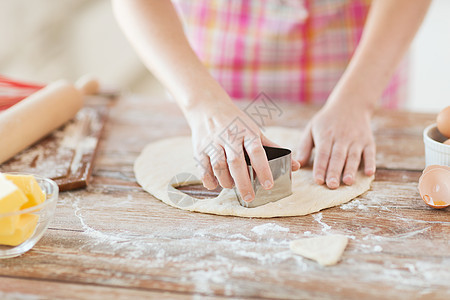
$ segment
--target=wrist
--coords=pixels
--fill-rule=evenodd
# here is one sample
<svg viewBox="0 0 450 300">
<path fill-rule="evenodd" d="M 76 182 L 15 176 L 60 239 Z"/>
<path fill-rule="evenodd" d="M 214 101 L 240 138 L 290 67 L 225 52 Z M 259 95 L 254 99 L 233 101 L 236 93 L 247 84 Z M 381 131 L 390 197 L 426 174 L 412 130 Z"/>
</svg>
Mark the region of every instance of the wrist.
<svg viewBox="0 0 450 300">
<path fill-rule="evenodd" d="M 188 114 L 188 115 L 200 113 L 212 113 L 215 111 L 219 111 L 224 105 L 228 105 L 233 104 L 231 100 L 227 94 L 219 84 L 215 82 L 212 82 L 207 84 L 203 84 L 200 86 L 194 86 L 181 95 L 176 99 L 178 104 L 182 110 L 185 115 Z"/>
<path fill-rule="evenodd" d="M 358 80 L 346 80 L 344 79 L 339 82 L 334 89 L 330 95 L 327 101 L 326 106 L 344 106 L 361 113 L 366 113 L 371 116 L 374 112 L 377 106 L 378 101 L 381 96 L 382 92 L 375 88 L 369 87 Z"/>
<path fill-rule="evenodd" d="M 192 93 L 183 100 L 184 105 L 180 105 L 184 115 L 191 127 L 195 124 L 207 122 L 209 122 L 208 119 L 213 119 L 225 115 L 234 109 L 232 108 L 237 108 L 226 93 L 224 90 L 218 90 L 204 89 L 196 93 Z"/>
</svg>

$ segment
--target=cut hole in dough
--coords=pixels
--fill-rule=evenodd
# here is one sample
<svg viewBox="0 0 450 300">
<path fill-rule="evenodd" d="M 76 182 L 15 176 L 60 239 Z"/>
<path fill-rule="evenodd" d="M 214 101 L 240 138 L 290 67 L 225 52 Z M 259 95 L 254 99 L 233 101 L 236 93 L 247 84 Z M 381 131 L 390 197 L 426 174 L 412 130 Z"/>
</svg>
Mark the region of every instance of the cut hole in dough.
<svg viewBox="0 0 450 300">
<path fill-rule="evenodd" d="M 190 184 L 181 186 L 175 186 L 176 189 L 186 194 L 191 197 L 199 199 L 212 199 L 217 197 L 220 193 L 222 189 L 219 185 L 215 190 L 209 190 L 204 187 L 202 183 L 192 183 L 194 184 Z"/>
</svg>

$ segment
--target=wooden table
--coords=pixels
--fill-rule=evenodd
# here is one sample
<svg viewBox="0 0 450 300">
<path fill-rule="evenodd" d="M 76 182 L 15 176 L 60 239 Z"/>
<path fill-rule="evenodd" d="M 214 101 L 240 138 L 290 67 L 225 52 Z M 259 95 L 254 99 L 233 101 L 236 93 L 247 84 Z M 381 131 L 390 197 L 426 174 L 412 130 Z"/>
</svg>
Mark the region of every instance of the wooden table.
<svg viewBox="0 0 450 300">
<path fill-rule="evenodd" d="M 44 237 L 32 250 L 18 258 L 0 260 L 0 298 L 32 298 L 113 299 L 154 298 L 160 299 L 201 298 L 301 299 L 306 298 L 337 299 L 450 299 L 450 210 L 435 210 L 424 205 L 417 191 L 417 181 L 425 164 L 421 130 L 434 120 L 435 115 L 405 112 L 378 111 L 373 122 L 377 143 L 377 174 L 370 190 L 352 202 L 308 216 L 267 219 L 253 219 L 217 216 L 183 211 L 167 206 L 147 193 L 136 183 L 133 172 L 133 162 L 147 143 L 166 137 L 189 134 L 189 128 L 175 104 L 163 99 L 151 99 L 124 94 L 112 107 L 96 160 L 92 182 L 87 189 L 61 193 L 55 217 Z M 340 233 L 351 238 L 340 264 L 323 268 L 314 262 L 292 254 L 289 249 L 289 242 L 298 238 Z M 282 116 L 270 122 L 290 127 L 303 127 L 318 108 L 282 104 Z"/>
</svg>

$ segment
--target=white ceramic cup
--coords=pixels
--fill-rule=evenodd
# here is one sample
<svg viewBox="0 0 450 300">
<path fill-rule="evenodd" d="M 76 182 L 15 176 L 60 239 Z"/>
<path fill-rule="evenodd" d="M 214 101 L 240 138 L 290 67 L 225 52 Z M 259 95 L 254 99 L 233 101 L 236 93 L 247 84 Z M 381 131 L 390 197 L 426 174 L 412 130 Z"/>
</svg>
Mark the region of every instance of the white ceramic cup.
<svg viewBox="0 0 450 300">
<path fill-rule="evenodd" d="M 441 165 L 450 166 L 450 146 L 442 143 L 448 139 L 438 131 L 436 124 L 429 125 L 431 126 L 426 127 L 423 133 L 423 138 L 425 146 L 425 154 L 426 166 L 433 165 Z"/>
</svg>

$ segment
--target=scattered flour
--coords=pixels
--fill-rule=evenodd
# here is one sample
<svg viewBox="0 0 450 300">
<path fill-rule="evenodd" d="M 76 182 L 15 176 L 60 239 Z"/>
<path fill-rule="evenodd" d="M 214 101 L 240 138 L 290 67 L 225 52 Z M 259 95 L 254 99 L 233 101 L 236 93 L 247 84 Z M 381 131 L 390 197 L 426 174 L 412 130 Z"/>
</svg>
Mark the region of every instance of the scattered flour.
<svg viewBox="0 0 450 300">
<path fill-rule="evenodd" d="M 375 247 L 374 245 L 373 251 L 376 252 L 381 252 L 383 249 L 381 246 L 377 245 Z"/>
<path fill-rule="evenodd" d="M 88 239 L 80 241 L 81 249 L 111 254 L 109 259 L 139 264 L 136 268 L 165 268 L 175 264 L 182 274 L 178 281 L 193 284 L 198 297 L 205 294 L 212 294 L 218 289 L 223 289 L 225 293 L 231 295 L 235 292 L 236 286 L 232 281 L 237 277 L 255 277 L 254 264 L 276 271 L 275 265 L 285 264 L 295 268 L 299 272 L 304 272 L 312 268 L 302 260 L 294 256 L 289 250 L 289 242 L 294 237 L 286 237 L 285 234 L 291 235 L 288 228 L 272 223 L 267 223 L 253 227 L 251 231 L 258 235 L 267 235 L 271 237 L 263 244 L 253 241 L 242 233 L 236 233 L 230 234 L 223 225 L 198 230 L 188 239 L 196 239 L 195 243 L 188 243 L 183 239 L 171 238 L 160 232 L 152 234 L 140 234 L 124 231 L 111 233 L 92 228 L 88 223 L 86 217 L 88 210 L 83 207 L 83 199 L 68 191 L 62 202 L 71 203 L 74 213 L 82 227 L 83 233 Z M 134 278 L 124 278 L 120 272 L 109 270 L 107 275 L 113 280 L 126 281 Z M 131 205 L 132 197 L 128 197 L 125 201 L 121 199 L 119 203 Z M 236 265 L 232 263 L 237 258 L 241 257 L 241 264 Z M 225 249 L 219 256 L 217 252 L 218 248 Z M 283 233 L 282 237 L 276 237 L 277 233 Z M 110 207 L 115 207 L 113 202 Z"/>
<path fill-rule="evenodd" d="M 424 232 L 431 228 L 431 226 L 428 226 L 428 227 L 414 231 L 405 233 L 403 234 L 397 235 L 396 238 L 408 238 Z"/>
<path fill-rule="evenodd" d="M 268 223 L 260 225 L 259 225 L 252 228 L 251 231 L 259 235 L 264 235 L 268 233 L 268 232 L 272 232 L 276 231 L 281 232 L 289 232 L 289 228 L 286 228 L 278 225 L 274 223 Z"/>
<path fill-rule="evenodd" d="M 92 152 L 98 144 L 96 137 L 86 135 L 90 132 L 96 132 L 101 129 L 102 123 L 94 108 L 85 107 L 77 114 L 75 119 L 60 129 L 54 131 L 50 136 L 49 142 L 42 143 L 38 143 L 16 155 L 11 163 L 7 165 L 7 169 L 0 170 L 10 172 L 25 172 L 37 174 L 51 178 L 58 178 L 66 175 L 69 168 L 73 174 L 77 170 L 84 155 Z"/>
<path fill-rule="evenodd" d="M 195 285 L 196 292 L 210 294 L 214 293 L 210 285 L 212 283 L 220 284 L 221 285 L 225 283 L 229 277 L 223 270 L 200 270 L 196 271 L 191 271 L 189 274 Z"/>
<path fill-rule="evenodd" d="M 239 234 L 233 234 L 228 237 L 231 239 L 236 239 L 247 240 L 251 240 L 251 239 L 247 237 L 242 234 L 238 233 Z"/>
<path fill-rule="evenodd" d="M 134 258 L 139 258 L 145 253 L 146 245 L 138 242 L 139 240 L 130 239 L 130 236 L 122 236 L 121 237 L 122 233 L 114 234 L 107 234 L 92 228 L 87 225 L 81 213 L 82 210 L 79 205 L 80 197 L 72 196 L 73 199 L 72 204 L 74 211 L 75 216 L 79 219 L 85 234 L 93 239 L 93 244 L 96 245 L 102 244 L 106 244 L 110 246 L 109 248 L 112 254 L 114 254 L 122 249 L 126 248 L 132 251 L 127 251 L 127 256 Z M 82 248 L 92 246 L 91 244 L 80 247 Z M 67 194 L 71 195 L 70 193 Z"/>
<path fill-rule="evenodd" d="M 255 271 L 252 269 L 248 267 L 240 266 L 233 266 L 232 268 L 232 272 L 237 275 L 246 276 L 253 276 L 255 275 Z"/>
<path fill-rule="evenodd" d="M 417 271 L 415 265 L 411 264 L 405 264 L 405 267 L 408 268 L 409 272 L 413 273 L 413 274 L 417 273 Z"/>
<path fill-rule="evenodd" d="M 240 284 L 240 278 L 258 278 L 258 270 L 262 268 L 275 278 L 281 267 L 291 269 L 300 279 L 303 273 L 312 271 L 316 266 L 291 253 L 288 246 L 290 240 L 303 236 L 312 236 L 311 230 L 300 233 L 290 232 L 289 228 L 283 227 L 274 223 L 267 223 L 253 227 L 250 231 L 258 237 L 265 235 L 267 239 L 262 243 L 248 237 L 249 232 L 247 228 L 241 232 L 235 230 L 235 224 L 222 224 L 204 228 L 193 225 L 192 236 L 181 238 L 174 232 L 167 232 L 163 230 L 143 230 L 140 234 L 133 231 L 107 232 L 91 226 L 89 221 L 93 216 L 76 192 L 65 194 L 61 202 L 70 203 L 82 227 L 84 238 L 80 239 L 81 248 L 90 252 L 111 253 L 106 259 L 113 264 L 125 264 L 137 271 L 133 274 L 114 270 L 94 269 L 93 272 L 105 272 L 104 277 L 109 276 L 112 281 L 122 284 L 147 277 L 146 270 L 153 268 L 164 268 L 171 272 L 179 272 L 179 277 L 174 278 L 178 283 L 195 286 L 194 300 L 221 290 L 227 295 L 235 295 L 247 288 Z M 381 279 L 404 284 L 424 285 L 424 281 L 438 280 L 439 285 L 450 280 L 449 272 L 443 271 L 437 274 L 434 264 L 425 262 L 408 263 L 388 260 L 384 264 L 374 263 L 367 265 L 367 273 L 371 280 L 376 281 Z M 382 242 L 390 238 L 376 236 L 368 230 L 360 240 L 368 240 L 367 244 L 355 243 L 354 251 L 366 253 L 375 253 L 383 251 Z M 326 232 L 332 228 L 322 221 L 323 213 L 315 213 L 312 218 L 321 225 L 322 232 Z M 118 199 L 125 207 L 133 205 L 133 197 Z M 348 259 L 347 264 L 359 264 L 359 259 Z M 429 229 L 424 228 L 414 232 L 412 236 Z M 102 259 L 96 255 L 95 260 Z"/>
<path fill-rule="evenodd" d="M 371 234 L 370 234 L 366 236 L 364 236 L 362 240 L 373 240 L 380 241 L 386 238 L 384 238 L 384 237 Z"/>
<path fill-rule="evenodd" d="M 356 199 L 344 204 L 343 203 L 340 207 L 341 209 L 346 210 L 353 210 L 356 208 L 360 209 L 361 210 L 368 210 L 368 207 L 362 204 L 360 200 L 359 199 Z"/>
<path fill-rule="evenodd" d="M 329 230 L 330 228 L 331 230 L 331 226 L 328 225 L 323 222 L 322 221 L 322 217 L 323 217 L 322 213 L 317 213 L 312 215 L 315 221 L 316 221 L 321 225 L 322 225 L 323 229 L 322 227 L 322 232 L 325 232 Z"/>
<path fill-rule="evenodd" d="M 353 210 L 357 209 L 365 211 L 369 210 L 370 208 L 374 208 L 378 210 L 387 211 L 391 211 L 387 206 L 383 205 L 382 204 L 384 199 L 379 197 L 375 194 L 371 194 L 369 198 L 364 198 L 363 200 L 359 199 L 355 199 L 347 203 L 341 205 L 340 208 L 344 210 Z"/>
<path fill-rule="evenodd" d="M 43 299 L 39 296 L 28 294 L 15 292 L 9 293 L 11 292 L 4 292 L 0 291 L 0 299 L 13 299 L 32 300 L 36 300 Z"/>
</svg>

